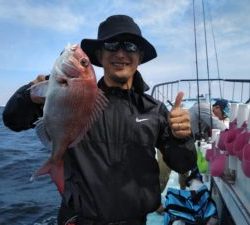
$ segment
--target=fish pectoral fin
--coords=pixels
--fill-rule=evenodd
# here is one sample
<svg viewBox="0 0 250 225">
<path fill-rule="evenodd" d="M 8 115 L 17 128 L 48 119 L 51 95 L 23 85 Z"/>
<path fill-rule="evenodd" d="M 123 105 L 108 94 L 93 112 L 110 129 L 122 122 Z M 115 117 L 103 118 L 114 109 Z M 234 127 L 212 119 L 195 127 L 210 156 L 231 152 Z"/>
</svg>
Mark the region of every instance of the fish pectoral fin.
<svg viewBox="0 0 250 225">
<path fill-rule="evenodd" d="M 62 75 L 58 76 L 55 76 L 56 81 L 61 85 L 67 86 L 68 84 L 68 78 L 66 76 Z"/>
<path fill-rule="evenodd" d="M 82 140 L 87 132 L 91 127 L 93 124 L 97 119 L 108 104 L 108 99 L 107 99 L 102 91 L 103 90 L 98 89 L 98 92 L 96 100 L 92 111 L 87 122 L 82 129 L 82 130 L 79 134 L 77 138 L 69 145 L 70 148 L 73 147 Z"/>
<path fill-rule="evenodd" d="M 29 88 L 27 89 L 30 90 L 30 94 L 33 98 L 36 97 L 41 97 L 45 98 L 46 96 L 47 91 L 48 87 L 48 82 L 50 81 L 47 80 L 43 81 L 42 81 L 33 85 Z"/>
</svg>

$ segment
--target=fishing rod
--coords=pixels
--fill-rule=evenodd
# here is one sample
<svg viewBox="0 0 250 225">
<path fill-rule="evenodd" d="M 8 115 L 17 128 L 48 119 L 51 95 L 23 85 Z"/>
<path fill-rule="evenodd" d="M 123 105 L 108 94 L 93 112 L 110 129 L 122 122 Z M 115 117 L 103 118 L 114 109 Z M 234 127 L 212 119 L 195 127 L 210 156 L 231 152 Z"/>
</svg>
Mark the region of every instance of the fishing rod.
<svg viewBox="0 0 250 225">
<path fill-rule="evenodd" d="M 194 0 L 193 1 L 193 25 L 194 30 L 195 52 L 195 58 L 196 70 L 196 74 L 197 90 L 197 95 L 198 113 L 198 127 L 199 131 L 198 140 L 198 146 L 200 146 L 201 136 L 202 136 L 201 131 L 201 121 L 200 104 L 200 99 L 199 82 L 199 74 L 198 65 L 197 48 L 197 43 L 196 24 L 195 7 Z"/>
<path fill-rule="evenodd" d="M 212 19 L 211 11 L 209 7 L 209 4 L 207 4 L 207 7 L 209 18 L 211 29 L 213 42 L 215 54 L 216 62 L 217 72 L 217 76 L 219 80 L 219 86 L 220 96 L 222 99 L 222 93 L 221 82 L 219 66 L 218 57 L 216 44 L 214 32 L 213 26 Z"/>
<path fill-rule="evenodd" d="M 210 73 L 209 68 L 208 55 L 207 40 L 206 23 L 206 18 L 204 5 L 204 1 L 202 0 L 203 17 L 203 21 L 204 35 L 205 46 L 206 54 L 206 66 L 207 70 L 208 84 L 208 92 L 209 100 L 209 104 L 210 112 L 209 110 L 210 116 L 210 129 L 211 127 L 209 135 L 210 138 L 212 134 L 211 130 L 212 131 L 213 126 L 212 113 L 211 96 L 211 90 Z"/>
</svg>

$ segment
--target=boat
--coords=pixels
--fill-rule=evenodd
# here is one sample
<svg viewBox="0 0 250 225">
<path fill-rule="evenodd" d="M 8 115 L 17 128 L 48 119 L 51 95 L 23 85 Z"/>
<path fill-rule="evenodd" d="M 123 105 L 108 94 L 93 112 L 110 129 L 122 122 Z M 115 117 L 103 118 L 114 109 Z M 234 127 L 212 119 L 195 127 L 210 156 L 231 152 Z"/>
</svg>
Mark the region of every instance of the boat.
<svg viewBox="0 0 250 225">
<path fill-rule="evenodd" d="M 231 114 L 227 121 L 228 127 L 226 131 L 214 133 L 210 139 L 206 140 L 199 140 L 202 151 L 203 157 L 208 157 L 209 152 L 218 155 L 223 155 L 224 162 L 224 166 L 220 166 L 222 171 L 218 172 L 218 168 L 216 168 L 212 158 L 208 159 L 208 170 L 202 175 L 212 198 L 216 203 L 218 214 L 218 225 L 250 225 L 250 79 L 198 79 L 199 87 L 202 87 L 203 93 L 197 96 L 195 85 L 197 85 L 197 79 L 184 79 L 156 84 L 153 88 L 151 94 L 153 97 L 163 102 L 170 110 L 175 97 L 179 91 L 184 91 L 185 95 L 182 106 L 189 109 L 197 100 L 211 102 L 219 98 L 227 99 L 230 103 L 231 109 Z M 229 136 L 228 132 L 231 132 L 230 146 L 222 147 L 220 142 L 227 131 L 228 139 L 229 141 Z M 213 87 L 213 91 L 208 95 L 208 83 Z M 234 152 L 230 152 L 230 147 L 234 146 Z M 176 180 L 175 187 L 176 189 L 176 182 L 178 186 L 178 180 Z M 165 189 L 163 195 L 167 194 Z M 219 165 L 223 165 L 220 161 Z"/>
</svg>

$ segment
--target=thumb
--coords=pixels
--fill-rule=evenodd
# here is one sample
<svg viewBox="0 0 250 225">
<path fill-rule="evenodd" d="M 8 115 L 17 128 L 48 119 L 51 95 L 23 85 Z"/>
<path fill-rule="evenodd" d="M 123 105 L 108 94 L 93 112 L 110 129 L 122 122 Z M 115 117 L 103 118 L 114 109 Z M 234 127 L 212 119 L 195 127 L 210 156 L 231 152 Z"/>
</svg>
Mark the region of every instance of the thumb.
<svg viewBox="0 0 250 225">
<path fill-rule="evenodd" d="M 177 96 L 176 97 L 175 102 L 173 106 L 173 108 L 177 108 L 181 106 L 181 103 L 184 96 L 184 93 L 182 92 L 178 92 Z"/>
</svg>

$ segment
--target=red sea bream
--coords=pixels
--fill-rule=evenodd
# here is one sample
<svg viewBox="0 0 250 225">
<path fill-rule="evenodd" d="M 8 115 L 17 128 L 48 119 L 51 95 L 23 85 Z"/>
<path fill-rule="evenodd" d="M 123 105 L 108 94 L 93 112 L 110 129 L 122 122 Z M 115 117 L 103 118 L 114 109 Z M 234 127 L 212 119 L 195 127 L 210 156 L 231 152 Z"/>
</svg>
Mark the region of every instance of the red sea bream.
<svg viewBox="0 0 250 225">
<path fill-rule="evenodd" d="M 31 87 L 31 95 L 36 96 L 45 97 L 45 103 L 43 111 L 43 116 L 37 123 L 36 128 L 38 136 L 45 145 L 52 149 L 52 154 L 48 161 L 37 171 L 33 177 L 45 174 L 49 174 L 56 185 L 60 193 L 64 193 L 64 166 L 63 157 L 67 149 L 77 144 L 84 136 L 95 120 L 100 114 L 107 104 L 107 100 L 100 89 L 98 89 L 96 82 L 96 78 L 94 70 L 87 55 L 82 50 L 79 45 L 68 45 L 57 59 L 52 70 L 49 80 L 44 82 L 41 82 Z"/>
</svg>

